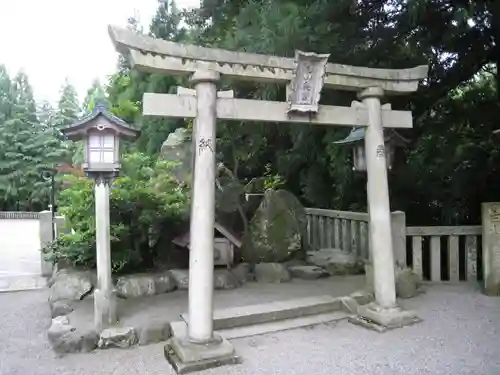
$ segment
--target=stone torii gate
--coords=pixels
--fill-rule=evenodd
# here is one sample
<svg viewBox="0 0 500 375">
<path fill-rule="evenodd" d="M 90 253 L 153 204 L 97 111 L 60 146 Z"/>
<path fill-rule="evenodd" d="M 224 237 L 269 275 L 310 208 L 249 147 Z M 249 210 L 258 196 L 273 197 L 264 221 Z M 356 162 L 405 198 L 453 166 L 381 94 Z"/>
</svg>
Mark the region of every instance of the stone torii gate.
<svg viewBox="0 0 500 375">
<path fill-rule="evenodd" d="M 413 312 L 403 310 L 396 305 L 394 261 L 383 127 L 396 128 L 412 128 L 412 112 L 391 110 L 390 105 L 380 105 L 382 96 L 410 93 L 417 90 L 419 82 L 427 76 L 427 66 L 401 70 L 374 69 L 327 63 L 328 56 L 297 51 L 295 59 L 206 48 L 192 45 L 185 45 L 156 39 L 127 30 L 110 26 L 109 32 L 117 50 L 128 57 L 133 67 L 141 71 L 171 75 L 191 75 L 195 90 L 180 88 L 177 95 L 145 93 L 143 103 L 143 115 L 154 116 L 196 118 L 194 129 L 195 155 L 191 223 L 191 242 L 189 280 L 189 306 L 188 337 L 171 339 L 166 347 L 166 355 L 172 365 L 181 372 L 234 362 L 235 354 L 231 344 L 213 332 L 213 236 L 215 173 L 216 119 L 246 121 L 289 122 L 332 126 L 367 127 L 365 140 L 368 182 L 367 188 L 370 219 L 369 226 L 374 275 L 375 302 L 358 310 L 359 321 L 385 329 L 413 323 L 419 320 Z M 231 92 L 217 92 L 216 86 L 222 74 L 234 79 L 287 85 L 288 102 L 236 99 Z M 318 105 L 322 87 L 339 90 L 356 91 L 361 102 L 353 102 L 351 107 Z"/>
</svg>

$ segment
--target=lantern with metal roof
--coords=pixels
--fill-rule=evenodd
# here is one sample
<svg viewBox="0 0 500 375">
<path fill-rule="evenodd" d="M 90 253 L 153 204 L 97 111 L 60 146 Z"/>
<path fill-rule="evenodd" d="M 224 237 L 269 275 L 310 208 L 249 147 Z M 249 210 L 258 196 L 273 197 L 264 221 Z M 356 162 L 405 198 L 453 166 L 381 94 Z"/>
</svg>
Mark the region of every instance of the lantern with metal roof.
<svg viewBox="0 0 500 375">
<path fill-rule="evenodd" d="M 76 141 L 84 140 L 84 158 L 83 169 L 86 175 L 94 177 L 102 175 L 112 177 L 119 173 L 120 165 L 120 139 L 134 139 L 138 136 L 139 132 L 121 119 L 113 115 L 105 104 L 100 103 L 95 106 L 92 113 L 68 127 L 61 129 L 61 131 L 68 139 Z"/>
<path fill-rule="evenodd" d="M 353 170 L 360 171 L 366 171 L 367 169 L 366 161 L 365 142 L 366 127 L 353 128 L 353 129 L 345 139 L 333 143 L 342 144 L 352 145 L 353 149 Z M 387 169 L 391 170 L 393 165 L 395 152 L 395 147 L 404 147 L 409 141 L 392 129 L 384 129 L 384 138 Z"/>
</svg>

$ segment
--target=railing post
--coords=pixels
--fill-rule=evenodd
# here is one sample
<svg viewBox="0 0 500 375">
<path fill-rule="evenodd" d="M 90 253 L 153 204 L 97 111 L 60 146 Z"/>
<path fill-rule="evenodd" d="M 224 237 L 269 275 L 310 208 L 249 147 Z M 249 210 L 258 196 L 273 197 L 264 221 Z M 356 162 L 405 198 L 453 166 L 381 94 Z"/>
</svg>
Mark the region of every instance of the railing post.
<svg viewBox="0 0 500 375">
<path fill-rule="evenodd" d="M 44 255 L 41 251 L 42 247 L 43 248 L 53 241 L 53 230 L 52 211 L 43 211 L 39 213 L 39 227 L 40 247 L 41 270 L 41 275 L 45 277 L 52 275 L 53 267 L 52 263 L 45 260 Z"/>
<path fill-rule="evenodd" d="M 483 289 L 485 294 L 495 296 L 500 296 L 500 203 L 482 203 L 482 226 L 483 234 L 482 238 L 483 244 Z"/>
<path fill-rule="evenodd" d="M 405 212 L 399 211 L 395 211 L 391 213 L 392 234 L 395 264 L 401 267 L 405 267 L 409 264 L 407 262 L 406 245 L 406 217 Z"/>
</svg>

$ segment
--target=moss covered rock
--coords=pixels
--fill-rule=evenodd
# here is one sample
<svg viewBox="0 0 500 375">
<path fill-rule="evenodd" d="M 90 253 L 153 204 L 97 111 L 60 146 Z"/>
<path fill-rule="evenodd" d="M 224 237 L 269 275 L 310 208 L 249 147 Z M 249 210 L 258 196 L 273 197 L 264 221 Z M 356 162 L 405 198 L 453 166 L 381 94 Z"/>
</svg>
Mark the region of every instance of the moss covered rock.
<svg viewBox="0 0 500 375">
<path fill-rule="evenodd" d="M 253 263 L 270 262 L 282 262 L 288 260 L 302 250 L 306 239 L 307 229 L 307 223 L 305 211 L 297 198 L 290 193 L 284 190 L 268 190 L 264 195 L 263 199 L 254 216 L 250 222 L 248 232 L 244 235 L 242 250 L 242 256 L 245 262 Z"/>
<path fill-rule="evenodd" d="M 168 138 L 164 142 L 161 148 L 161 154 L 164 160 L 175 163 L 172 169 L 172 172 L 176 179 L 185 182 L 190 182 L 192 177 L 192 144 L 190 131 L 184 128 L 179 128 L 169 134 Z"/>
</svg>

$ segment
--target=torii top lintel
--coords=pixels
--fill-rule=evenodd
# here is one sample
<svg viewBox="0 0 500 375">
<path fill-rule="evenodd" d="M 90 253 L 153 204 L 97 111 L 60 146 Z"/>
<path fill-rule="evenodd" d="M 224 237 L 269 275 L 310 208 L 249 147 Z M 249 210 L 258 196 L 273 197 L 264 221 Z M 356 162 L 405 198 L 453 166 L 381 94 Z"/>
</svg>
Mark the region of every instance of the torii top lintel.
<svg viewBox="0 0 500 375">
<path fill-rule="evenodd" d="M 191 73 L 203 67 L 215 70 L 224 75 L 241 80 L 250 80 L 258 82 L 280 83 L 287 84 L 292 80 L 296 65 L 294 59 L 282 57 L 209 48 L 172 42 L 154 38 L 119 27 L 109 26 L 109 34 L 117 50 L 129 57 L 132 65 L 138 70 L 169 75 L 181 75 Z M 377 86 L 383 88 L 385 93 L 394 95 L 409 93 L 416 91 L 421 80 L 427 77 L 428 67 L 424 65 L 408 69 L 386 69 L 370 68 L 328 63 L 326 69 L 326 76 L 324 82 L 324 87 L 351 91 L 358 91 L 368 87 Z"/>
</svg>

